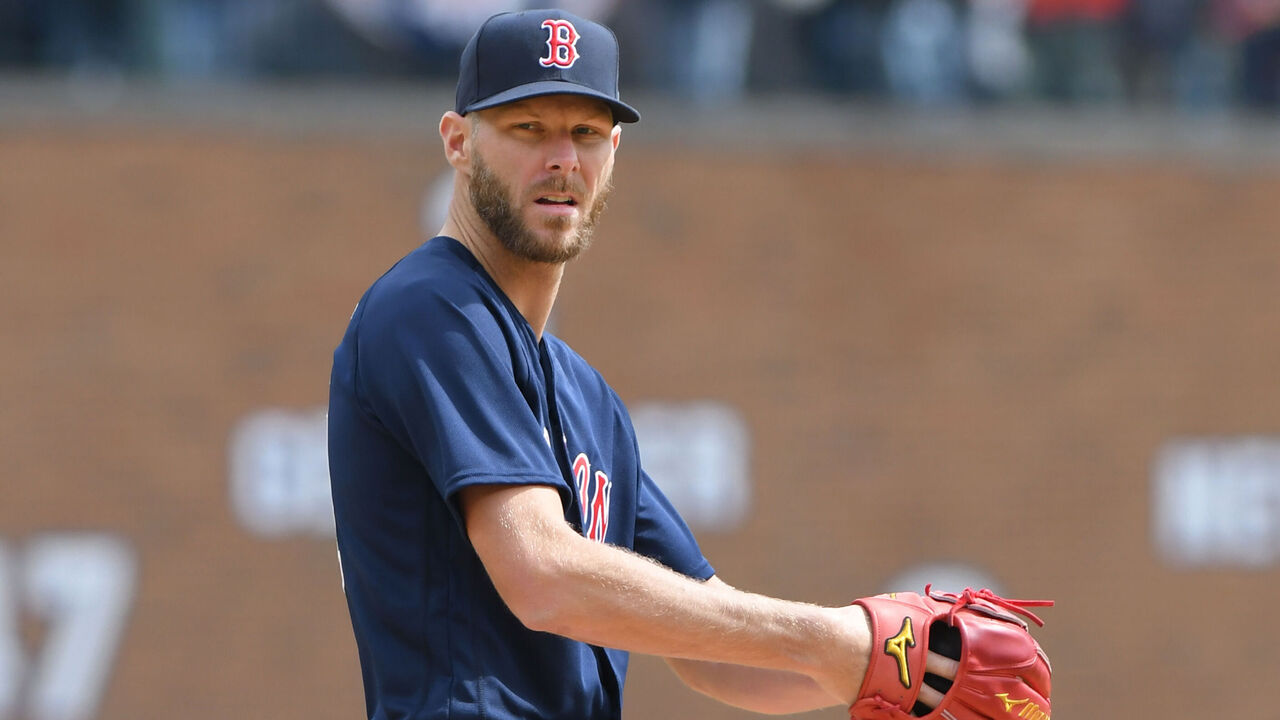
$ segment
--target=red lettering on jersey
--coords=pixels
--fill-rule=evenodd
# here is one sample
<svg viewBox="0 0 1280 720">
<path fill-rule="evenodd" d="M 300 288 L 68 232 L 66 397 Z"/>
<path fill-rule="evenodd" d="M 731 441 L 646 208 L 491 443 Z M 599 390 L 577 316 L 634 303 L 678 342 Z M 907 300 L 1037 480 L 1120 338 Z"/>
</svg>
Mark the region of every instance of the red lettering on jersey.
<svg viewBox="0 0 1280 720">
<path fill-rule="evenodd" d="M 581 520 L 584 528 L 588 526 L 590 521 L 588 499 L 589 495 L 590 471 L 590 463 L 586 453 L 580 453 L 575 459 L 572 467 L 581 513 Z"/>
<path fill-rule="evenodd" d="M 583 533 L 587 538 L 601 542 L 605 540 L 609 522 L 611 482 L 605 473 L 601 471 L 594 472 L 595 483 L 593 488 L 591 482 L 591 468 L 588 456 L 584 452 L 576 456 L 572 465 L 572 471 L 582 518 Z"/>
<path fill-rule="evenodd" d="M 588 537 L 599 542 L 604 542 L 608 526 L 611 489 L 611 482 L 603 472 L 597 471 L 595 475 L 596 483 L 591 505 L 591 522 Z"/>
<path fill-rule="evenodd" d="M 576 45 L 579 39 L 579 33 L 571 22 L 565 20 L 549 19 L 543 22 L 541 27 L 548 30 L 549 36 L 547 41 L 548 53 L 547 57 L 540 58 L 539 62 L 544 67 L 552 67 L 571 68 L 578 59 L 578 53 Z"/>
</svg>

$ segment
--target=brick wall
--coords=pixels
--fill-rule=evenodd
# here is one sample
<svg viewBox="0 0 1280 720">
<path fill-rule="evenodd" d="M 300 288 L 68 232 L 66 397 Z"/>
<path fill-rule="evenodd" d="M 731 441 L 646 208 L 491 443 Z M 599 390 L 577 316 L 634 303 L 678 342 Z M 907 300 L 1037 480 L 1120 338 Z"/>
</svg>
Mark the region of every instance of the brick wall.
<svg viewBox="0 0 1280 720">
<path fill-rule="evenodd" d="M 623 142 L 614 197 L 592 251 L 569 269 L 555 319 L 557 332 L 599 367 L 628 403 L 714 399 L 739 411 L 751 437 L 752 510 L 737 530 L 703 533 L 704 550 L 732 585 L 814 602 L 837 603 L 882 590 L 902 569 L 928 562 L 962 562 L 995 578 L 1009 595 L 1056 598 L 1040 637 L 1055 661 L 1055 709 L 1064 717 L 1264 716 L 1270 709 L 1258 680 L 1279 673 L 1280 624 L 1253 620 L 1279 588 L 1275 567 L 1171 567 L 1153 541 L 1152 468 L 1162 446 L 1178 437 L 1280 434 L 1280 386 L 1273 380 L 1280 343 L 1278 169 L 1137 158 L 1069 161 L 994 155 L 945 158 L 864 149 L 738 150 Z M 443 170 L 436 142 L 408 137 L 73 126 L 0 130 L 0 247 L 7 307 L 1 320 L 0 541 L 13 569 L 48 534 L 100 533 L 120 541 L 136 561 L 136 576 L 96 713 L 97 718 L 358 717 L 362 707 L 356 662 L 331 540 L 322 531 L 253 532 L 233 504 L 231 442 L 246 417 L 269 407 L 307 414 L 325 403 L 330 354 L 361 291 L 418 241 L 423 192 Z M 629 718 L 745 718 L 682 689 L 656 660 L 637 658 L 630 683 Z M 42 656 L 60 620 L 26 593 L 15 569 L 12 635 L 28 659 Z M 33 703 L 29 677 L 14 708 Z"/>
</svg>

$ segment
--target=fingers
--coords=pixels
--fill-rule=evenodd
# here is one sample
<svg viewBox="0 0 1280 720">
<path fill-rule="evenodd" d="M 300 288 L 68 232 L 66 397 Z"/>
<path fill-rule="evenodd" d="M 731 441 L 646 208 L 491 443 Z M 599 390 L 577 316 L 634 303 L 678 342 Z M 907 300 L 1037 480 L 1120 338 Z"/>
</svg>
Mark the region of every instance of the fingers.
<svg viewBox="0 0 1280 720">
<path fill-rule="evenodd" d="M 954 680 L 958 672 L 960 662 L 933 652 L 926 652 L 926 674 L 933 674 L 949 680 Z M 920 689 L 917 700 L 932 709 L 938 707 L 944 697 L 944 693 L 939 691 L 927 684 L 923 684 Z"/>
<path fill-rule="evenodd" d="M 918 701 L 926 705 L 931 709 L 935 708 L 942 702 L 944 695 L 938 691 L 926 684 L 921 687 L 918 696 Z"/>
<path fill-rule="evenodd" d="M 958 672 L 959 666 L 958 661 L 930 651 L 926 655 L 926 673 L 931 673 L 950 680 L 954 680 Z"/>
</svg>

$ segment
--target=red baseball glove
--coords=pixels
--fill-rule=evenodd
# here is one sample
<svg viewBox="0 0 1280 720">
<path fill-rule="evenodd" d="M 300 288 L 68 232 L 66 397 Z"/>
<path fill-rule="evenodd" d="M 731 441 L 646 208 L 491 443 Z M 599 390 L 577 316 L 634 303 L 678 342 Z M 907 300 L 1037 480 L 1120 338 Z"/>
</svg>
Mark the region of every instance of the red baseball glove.
<svg viewBox="0 0 1280 720">
<path fill-rule="evenodd" d="M 857 699 L 849 710 L 852 720 L 902 720 L 916 716 L 941 720 L 1050 720 L 1051 667 L 1048 658 L 1028 630 L 1027 624 L 1019 615 L 1044 625 L 1027 607 L 1053 605 L 1052 601 L 1005 600 L 990 591 L 967 589 L 958 594 L 937 592 L 927 585 L 923 596 L 915 593 L 893 593 L 856 600 L 870 616 L 873 639 L 870 663 Z M 931 652 L 959 661 L 955 678 L 949 679 L 926 671 L 926 655 Z M 926 684 L 943 695 L 940 703 L 932 708 L 920 701 L 921 687 Z"/>
</svg>

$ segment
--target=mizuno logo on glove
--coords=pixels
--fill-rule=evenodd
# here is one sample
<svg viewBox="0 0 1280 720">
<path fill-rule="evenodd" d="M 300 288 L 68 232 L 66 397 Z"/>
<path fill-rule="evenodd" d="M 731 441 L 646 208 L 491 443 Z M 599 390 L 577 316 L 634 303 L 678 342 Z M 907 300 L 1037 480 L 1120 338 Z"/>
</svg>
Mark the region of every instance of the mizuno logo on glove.
<svg viewBox="0 0 1280 720">
<path fill-rule="evenodd" d="M 1013 709 L 1020 706 L 1022 708 L 1015 716 L 1026 720 L 1050 720 L 1050 715 L 1045 712 L 1035 703 L 1026 698 L 1022 699 L 1011 699 L 1008 693 L 998 693 L 994 695 L 1003 702 L 1005 711 L 1010 714 L 1014 714 Z"/>
<path fill-rule="evenodd" d="M 885 645 L 885 653 L 893 657 L 898 664 L 899 680 L 905 688 L 911 688 L 911 681 L 908 663 L 907 648 L 916 646 L 911 617 L 905 617 L 900 630 L 896 635 L 886 640 Z"/>
</svg>

